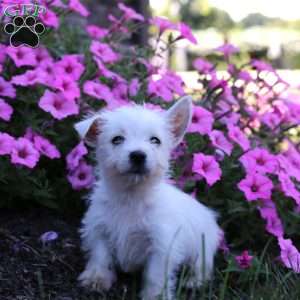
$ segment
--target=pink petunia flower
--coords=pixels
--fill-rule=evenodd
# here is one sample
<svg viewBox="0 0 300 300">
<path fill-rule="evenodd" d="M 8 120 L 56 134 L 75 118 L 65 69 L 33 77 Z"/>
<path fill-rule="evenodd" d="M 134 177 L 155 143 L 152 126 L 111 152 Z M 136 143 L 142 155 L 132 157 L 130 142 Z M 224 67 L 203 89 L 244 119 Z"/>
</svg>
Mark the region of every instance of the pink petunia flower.
<svg viewBox="0 0 300 300">
<path fill-rule="evenodd" d="M 70 77 L 68 76 L 57 76 L 55 79 L 53 84 L 55 88 L 62 92 L 62 93 L 68 101 L 69 100 L 75 100 L 75 99 L 80 97 L 80 90 L 77 83 Z"/>
<path fill-rule="evenodd" d="M 203 108 L 199 106 L 194 106 L 193 109 L 193 115 L 191 123 L 188 129 L 188 132 L 198 132 L 201 134 L 209 134 L 212 130 L 213 123 L 214 121 L 212 113 Z"/>
<path fill-rule="evenodd" d="M 74 171 L 79 165 L 80 160 L 89 152 L 85 146 L 83 141 L 82 141 L 72 149 L 69 153 L 66 158 L 68 170 Z"/>
<path fill-rule="evenodd" d="M 244 250 L 240 256 L 235 256 L 235 259 L 239 266 L 243 269 L 247 269 L 251 267 L 252 259 L 253 261 L 253 256 L 249 255 L 249 254 L 248 250 Z"/>
<path fill-rule="evenodd" d="M 217 162 L 214 157 L 209 155 L 205 155 L 201 153 L 197 154 L 194 154 L 193 164 L 192 168 L 193 172 L 200 175 L 205 178 L 207 183 L 211 186 L 221 178 L 221 170 L 218 163 Z"/>
<path fill-rule="evenodd" d="M 223 230 L 221 230 L 220 233 L 219 245 L 219 249 L 223 251 L 224 254 L 229 254 L 230 250 L 225 238 L 225 235 Z"/>
<path fill-rule="evenodd" d="M 105 100 L 105 102 L 109 103 L 113 98 L 114 97 L 109 87 L 101 83 L 98 83 L 94 81 L 86 81 L 83 86 L 83 91 L 90 96 L 94 97 L 97 99 L 101 100 Z"/>
<path fill-rule="evenodd" d="M 230 155 L 232 151 L 233 147 L 232 145 L 226 138 L 222 131 L 216 130 L 214 130 L 209 133 L 209 135 L 210 139 L 213 145 L 217 148 L 222 150 L 228 155 Z"/>
<path fill-rule="evenodd" d="M 130 82 L 128 87 L 129 93 L 130 96 L 133 97 L 137 95 L 138 93 L 138 91 L 140 87 L 140 83 L 138 79 L 139 78 L 133 78 Z"/>
<path fill-rule="evenodd" d="M 52 62 L 53 60 L 53 59 L 46 48 L 39 46 L 39 47 L 34 49 L 34 52 L 37 63 L 37 67 L 38 66 L 46 62 Z"/>
<path fill-rule="evenodd" d="M 108 29 L 102 28 L 96 25 L 88 25 L 87 27 L 86 25 L 86 30 L 89 35 L 92 39 L 101 39 L 107 36 L 108 32 L 109 32 Z"/>
<path fill-rule="evenodd" d="M 220 46 L 215 49 L 216 51 L 221 53 L 226 57 L 224 58 L 229 58 L 230 55 L 231 57 L 231 55 L 236 53 L 239 52 L 239 48 L 238 48 L 233 45 L 229 43 L 226 43 Z"/>
<path fill-rule="evenodd" d="M 6 52 L 8 56 L 12 59 L 17 67 L 26 66 L 36 66 L 37 63 L 35 53 L 33 49 L 29 47 L 22 46 L 18 47 L 9 46 L 6 48 Z"/>
<path fill-rule="evenodd" d="M 26 166 L 29 168 L 34 168 L 39 160 L 40 155 L 39 154 L 39 153 L 35 148 L 31 141 L 30 141 L 25 138 L 18 138 L 13 144 L 11 155 L 11 162 L 14 164 L 18 164 Z"/>
<path fill-rule="evenodd" d="M 253 173 L 251 174 L 247 174 L 246 178 L 245 178 L 238 183 L 238 188 L 242 191 L 243 191 L 245 195 L 247 200 L 250 201 L 261 199 L 266 199 L 266 200 L 270 199 L 273 186 L 273 184 L 271 180 L 267 177 L 258 173 Z"/>
<path fill-rule="evenodd" d="M 67 76 L 71 78 L 76 81 L 80 78 L 83 73 L 85 68 L 84 67 L 79 61 L 77 55 L 65 55 L 60 61 L 55 64 L 55 69 L 56 67 L 57 73 L 61 76 Z"/>
<path fill-rule="evenodd" d="M 208 74 L 213 71 L 214 67 L 212 63 L 201 58 L 197 58 L 193 63 L 193 67 L 199 72 L 204 74 Z"/>
<path fill-rule="evenodd" d="M 113 95 L 113 99 L 121 102 L 125 102 L 125 103 L 129 101 L 128 96 L 128 86 L 126 82 L 119 82 L 113 87 L 112 91 Z"/>
<path fill-rule="evenodd" d="M 75 190 L 79 190 L 91 187 L 95 179 L 93 174 L 93 170 L 92 166 L 88 165 L 84 161 L 80 161 L 79 166 L 67 176 L 68 179 L 71 184 L 73 189 Z"/>
<path fill-rule="evenodd" d="M 140 14 L 138 13 L 133 9 L 127 6 L 122 3 L 118 3 L 118 6 L 120 10 L 124 13 L 124 17 L 126 21 L 131 20 L 144 21 L 144 17 Z"/>
<path fill-rule="evenodd" d="M 300 205 L 300 193 L 295 186 L 295 185 L 292 180 L 291 180 L 289 175 L 288 175 L 284 172 L 279 172 L 278 174 L 278 178 L 280 183 L 280 187 L 284 194 L 288 197 L 290 197 L 294 199 L 297 205 Z"/>
<path fill-rule="evenodd" d="M 242 156 L 239 160 L 243 165 L 245 169 L 248 173 L 257 172 L 264 174 L 265 173 L 272 173 L 276 171 L 277 167 L 278 166 L 277 161 L 273 155 L 268 152 L 268 150 L 261 148 L 256 148 L 254 149 L 249 151 Z"/>
<path fill-rule="evenodd" d="M 4 78 L 0 77 L 0 96 L 8 97 L 14 99 L 16 96 L 16 91 L 11 82 L 6 81 Z"/>
<path fill-rule="evenodd" d="M 0 97 L 0 118 L 6 121 L 10 121 L 13 111 L 13 108 L 2 99 Z"/>
<path fill-rule="evenodd" d="M 267 71 L 274 72 L 274 71 L 273 67 L 269 64 L 263 61 L 256 59 L 252 59 L 250 65 L 251 63 L 251 66 L 255 69 L 260 72 L 261 71 Z"/>
<path fill-rule="evenodd" d="M 1 64 L 5 61 L 6 55 L 6 48 L 7 46 L 3 44 L 0 44 L 0 64 Z"/>
<path fill-rule="evenodd" d="M 61 93 L 54 93 L 48 90 L 46 90 L 44 94 L 41 98 L 39 102 L 39 107 L 45 111 L 50 113 L 53 117 L 59 120 L 60 120 L 67 117 L 71 115 L 74 115 L 79 113 L 79 108 L 75 101 L 73 100 L 67 100 L 63 94 Z"/>
<path fill-rule="evenodd" d="M 163 84 L 165 84 L 172 92 L 181 96 L 183 96 L 185 93 L 183 89 L 184 83 L 181 77 L 175 73 L 171 71 L 167 71 L 162 77 Z"/>
<path fill-rule="evenodd" d="M 231 124 L 229 124 L 227 125 L 228 131 L 228 135 L 230 139 L 236 143 L 245 151 L 247 151 L 250 147 L 250 143 L 248 139 L 244 133 L 238 127 Z"/>
<path fill-rule="evenodd" d="M 96 63 L 98 68 L 99 74 L 100 75 L 110 79 L 113 79 L 115 81 L 126 81 L 120 75 L 112 71 L 107 68 L 106 67 L 102 61 L 98 57 L 94 56 L 93 55 L 93 59 Z"/>
<path fill-rule="evenodd" d="M 99 58 L 105 63 L 111 64 L 119 60 L 119 55 L 111 49 L 111 48 L 108 44 L 102 43 L 98 41 L 92 41 L 90 48 L 91 53 L 95 55 Z"/>
<path fill-rule="evenodd" d="M 242 80 L 247 83 L 252 81 L 253 80 L 251 74 L 249 72 L 242 70 L 237 74 L 237 79 L 238 79 Z"/>
<path fill-rule="evenodd" d="M 150 19 L 150 24 L 154 25 L 154 26 L 158 27 L 159 31 L 159 35 L 161 35 L 164 31 L 169 30 L 174 30 L 176 29 L 176 25 L 172 22 L 166 18 L 158 17 L 154 17 Z"/>
<path fill-rule="evenodd" d="M 47 9 L 45 13 L 39 16 L 43 24 L 47 26 L 52 27 L 56 29 L 59 27 L 59 18 L 56 14 L 56 13 L 49 9 Z"/>
<path fill-rule="evenodd" d="M 286 267 L 292 269 L 295 273 L 300 273 L 300 254 L 296 247 L 295 247 L 290 239 L 285 239 L 281 236 L 278 240 L 279 246 L 281 250 L 281 254 L 280 256 L 283 263 Z"/>
<path fill-rule="evenodd" d="M 41 75 L 36 69 L 34 70 L 28 70 L 24 73 L 20 75 L 15 75 L 17 76 L 12 77 L 11 82 L 16 85 L 25 86 L 29 86 L 34 85 L 39 82 L 39 80 Z"/>
<path fill-rule="evenodd" d="M 259 212 L 260 210 L 261 217 L 267 221 L 266 228 L 267 232 L 277 237 L 280 237 L 284 235 L 283 225 L 277 213 L 275 204 L 272 200 L 268 200 L 263 202 L 263 205 L 259 207 Z"/>
<path fill-rule="evenodd" d="M 293 177 L 300 181 L 300 155 L 299 153 L 294 146 L 290 143 L 288 145 L 288 150 L 284 152 L 280 155 L 277 155 L 277 159 L 280 163 L 280 167 L 285 170 L 287 174 L 291 177 Z"/>
<path fill-rule="evenodd" d="M 90 15 L 90 13 L 85 6 L 83 6 L 81 2 L 78 0 L 70 0 L 69 2 L 69 6 L 70 10 L 71 10 L 78 13 L 79 14 L 84 17 L 86 17 Z"/>
<path fill-rule="evenodd" d="M 168 102 L 172 101 L 173 99 L 173 94 L 171 90 L 166 86 L 165 82 L 161 79 L 154 81 L 151 77 L 148 83 L 148 89 L 147 91 L 149 95 L 153 95 L 161 98 Z"/>
<path fill-rule="evenodd" d="M 14 138 L 11 136 L 9 134 L 0 132 L 0 155 L 12 154 L 11 153 L 14 142 Z"/>
<path fill-rule="evenodd" d="M 180 32 L 180 37 L 184 38 L 190 41 L 191 43 L 196 44 L 197 44 L 197 40 L 195 36 L 192 33 L 191 28 L 187 25 L 185 23 L 181 22 L 180 24 L 179 22 L 178 28 Z"/>
<path fill-rule="evenodd" d="M 50 158 L 50 159 L 59 158 L 61 157 L 60 153 L 56 147 L 56 146 L 51 143 L 50 141 L 43 137 L 38 135 L 35 135 L 33 138 L 35 148 L 42 154 Z"/>
<path fill-rule="evenodd" d="M 40 83 L 50 87 L 54 87 L 54 83 L 56 75 L 55 65 L 53 62 L 49 62 L 47 61 L 42 64 L 38 66 L 35 70 L 38 75 Z"/>
</svg>

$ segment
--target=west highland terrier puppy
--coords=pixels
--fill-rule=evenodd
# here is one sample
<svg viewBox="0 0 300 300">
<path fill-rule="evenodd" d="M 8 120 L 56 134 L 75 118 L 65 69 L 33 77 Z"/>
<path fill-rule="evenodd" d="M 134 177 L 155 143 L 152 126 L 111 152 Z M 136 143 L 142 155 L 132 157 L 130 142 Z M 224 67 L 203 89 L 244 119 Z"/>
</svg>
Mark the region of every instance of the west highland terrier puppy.
<svg viewBox="0 0 300 300">
<path fill-rule="evenodd" d="M 75 127 L 82 138 L 95 143 L 99 174 L 99 180 L 94 187 L 89 199 L 89 207 L 82 221 L 81 233 L 83 248 L 88 256 L 88 261 L 85 269 L 79 278 L 81 284 L 95 290 L 109 290 L 116 279 L 115 269 L 119 268 L 125 272 L 132 272 L 142 268 L 144 274 L 142 299 L 153 300 L 162 294 L 164 299 L 174 299 L 174 291 L 176 283 L 176 272 L 182 265 L 190 266 L 192 276 L 187 284 L 196 288 L 210 276 L 213 266 L 213 262 L 220 238 L 220 232 L 214 212 L 167 182 L 167 177 L 171 150 L 180 143 L 190 122 L 192 114 L 192 99 L 187 96 L 180 100 L 168 110 L 164 112 L 149 110 L 141 106 L 122 107 L 112 111 L 102 111 L 76 124 Z"/>
</svg>

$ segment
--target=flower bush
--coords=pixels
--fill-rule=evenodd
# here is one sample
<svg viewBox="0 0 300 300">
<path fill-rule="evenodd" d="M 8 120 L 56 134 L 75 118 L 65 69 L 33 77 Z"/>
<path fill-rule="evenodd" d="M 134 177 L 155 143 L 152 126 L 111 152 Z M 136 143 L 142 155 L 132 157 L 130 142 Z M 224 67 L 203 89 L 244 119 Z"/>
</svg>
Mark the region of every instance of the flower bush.
<svg viewBox="0 0 300 300">
<path fill-rule="evenodd" d="M 298 128 L 300 117 L 300 92 L 289 86 L 270 65 L 255 59 L 240 65 L 232 64 L 232 57 L 239 54 L 239 49 L 231 44 L 225 44 L 215 49 L 217 57 L 215 61 L 208 61 L 203 57 L 196 58 L 193 65 L 198 74 L 198 87 L 191 91 L 179 75 L 154 63 L 153 57 L 159 57 L 179 40 L 186 39 L 195 44 L 197 40 L 187 25 L 182 23 L 176 24 L 164 18 L 156 17 L 146 20 L 134 10 L 119 2 L 119 15 L 108 15 L 110 26 L 105 29 L 91 23 L 84 28 L 68 21 L 68 14 L 75 13 L 84 18 L 90 14 L 78 0 L 56 1 L 40 1 L 47 9 L 45 14 L 40 16 L 47 29 L 40 46 L 34 49 L 24 46 L 15 48 L 8 45 L 8 37 L 2 34 L 0 49 L 0 180 L 1 206 L 32 205 L 36 203 L 54 208 L 74 207 L 94 183 L 92 151 L 79 139 L 73 127 L 74 123 L 89 111 L 104 108 L 111 109 L 134 102 L 145 105 L 151 109 L 165 110 L 180 96 L 186 93 L 192 93 L 195 101 L 192 121 L 185 139 L 172 155 L 172 180 L 180 187 L 218 211 L 228 245 L 224 238 L 220 247 L 228 254 L 232 250 L 244 250 L 235 260 L 243 268 L 250 268 L 253 256 L 248 253 L 261 252 L 269 236 L 273 236 L 271 253 L 274 257 L 278 256 L 284 265 L 296 272 L 300 272 L 300 254 L 295 243 L 299 239 L 300 211 L 300 161 Z M 148 25 L 156 29 L 155 46 L 133 47 L 125 42 L 136 29 Z M 217 72 L 219 62 L 227 62 L 226 72 Z M 5 0 L 1 4 L 2 11 L 9 3 Z M 161 48 L 161 41 L 166 46 Z"/>
</svg>

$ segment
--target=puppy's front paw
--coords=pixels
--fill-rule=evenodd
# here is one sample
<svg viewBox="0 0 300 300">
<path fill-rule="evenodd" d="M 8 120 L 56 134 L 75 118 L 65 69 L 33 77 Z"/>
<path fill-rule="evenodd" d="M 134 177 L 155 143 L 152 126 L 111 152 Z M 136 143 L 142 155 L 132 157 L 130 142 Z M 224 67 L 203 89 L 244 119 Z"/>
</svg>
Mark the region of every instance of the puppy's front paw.
<svg viewBox="0 0 300 300">
<path fill-rule="evenodd" d="M 116 276 L 114 272 L 109 270 L 101 270 L 100 268 L 94 267 L 90 267 L 81 273 L 78 279 L 80 282 L 81 286 L 86 287 L 98 292 L 103 291 L 108 291 L 116 280 Z"/>
</svg>

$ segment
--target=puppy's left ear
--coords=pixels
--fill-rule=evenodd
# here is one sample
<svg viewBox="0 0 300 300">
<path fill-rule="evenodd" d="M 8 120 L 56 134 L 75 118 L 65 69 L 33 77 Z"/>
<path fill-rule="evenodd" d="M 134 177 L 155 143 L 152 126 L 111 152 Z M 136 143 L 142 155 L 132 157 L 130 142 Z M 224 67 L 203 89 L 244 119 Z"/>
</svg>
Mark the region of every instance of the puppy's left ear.
<svg viewBox="0 0 300 300">
<path fill-rule="evenodd" d="M 185 96 L 180 99 L 168 110 L 166 114 L 167 120 L 170 126 L 171 131 L 173 135 L 174 141 L 174 146 L 176 146 L 181 142 L 186 131 L 191 121 L 192 115 L 192 98 L 189 96 Z"/>
<path fill-rule="evenodd" d="M 98 134 L 100 133 L 100 116 L 96 114 L 81 121 L 75 124 L 74 126 L 80 137 L 88 144 L 92 146 L 94 145 Z"/>
</svg>

